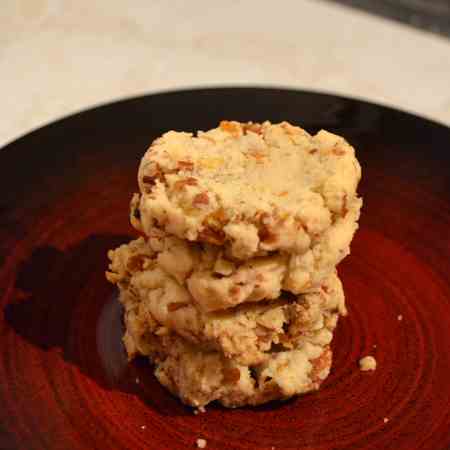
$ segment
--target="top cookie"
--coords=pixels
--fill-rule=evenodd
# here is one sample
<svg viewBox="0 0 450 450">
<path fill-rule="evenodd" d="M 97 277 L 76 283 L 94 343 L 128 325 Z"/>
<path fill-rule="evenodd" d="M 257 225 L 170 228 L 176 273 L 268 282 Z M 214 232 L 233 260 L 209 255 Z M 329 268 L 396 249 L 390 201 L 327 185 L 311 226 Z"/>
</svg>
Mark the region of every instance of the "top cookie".
<svg viewBox="0 0 450 450">
<path fill-rule="evenodd" d="M 353 212 L 351 222 L 358 218 L 361 201 L 357 196 L 356 189 L 362 173 L 353 148 L 342 138 L 323 130 L 312 136 L 302 129 L 285 122 L 274 124 L 267 122 L 260 124 L 222 121 L 219 127 L 206 132 L 199 131 L 195 137 L 190 133 L 170 131 L 154 141 L 141 161 L 138 178 L 141 195 L 136 213 L 137 227 L 148 234 L 152 228 L 157 227 L 180 238 L 223 246 L 231 257 L 243 260 L 277 250 L 293 254 L 302 254 L 315 245 L 334 224 L 345 219 L 349 212 Z"/>
</svg>

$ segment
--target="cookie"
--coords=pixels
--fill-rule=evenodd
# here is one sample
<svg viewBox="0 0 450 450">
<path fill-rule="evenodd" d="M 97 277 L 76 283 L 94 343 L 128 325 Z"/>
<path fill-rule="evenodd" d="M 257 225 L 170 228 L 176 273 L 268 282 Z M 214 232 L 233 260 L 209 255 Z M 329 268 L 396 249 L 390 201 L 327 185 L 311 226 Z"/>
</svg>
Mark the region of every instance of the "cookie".
<svg viewBox="0 0 450 450">
<path fill-rule="evenodd" d="M 297 296 L 281 291 L 279 297 L 274 300 L 248 303 L 222 311 L 206 312 L 201 309 L 183 282 L 185 278 L 182 274 L 191 268 L 191 259 L 186 254 L 186 249 L 191 245 L 176 238 L 167 238 L 171 243 L 173 261 L 178 261 L 171 270 L 167 270 L 168 261 L 160 256 L 165 253 L 155 251 L 143 237 L 110 252 L 110 272 L 106 275 L 110 281 L 119 286 L 120 292 L 120 299 L 124 306 L 126 315 L 133 314 L 135 323 L 139 323 L 144 333 L 155 333 L 174 332 L 205 350 L 216 350 L 242 364 L 247 365 L 261 363 L 269 358 L 269 352 L 274 348 L 292 349 L 304 342 L 325 345 L 330 343 L 339 314 L 346 314 L 342 285 L 336 274 L 331 275 L 315 292 Z"/>
<path fill-rule="evenodd" d="M 147 241 L 151 249 L 158 253 L 157 258 L 160 266 L 180 283 L 186 286 L 199 308 L 206 312 L 210 312 L 236 306 L 242 303 L 274 299 L 278 298 L 283 290 L 297 295 L 317 290 L 335 270 L 335 263 L 349 253 L 348 245 L 339 242 L 331 233 L 311 250 L 302 255 L 287 255 L 276 252 L 244 261 L 232 259 L 226 255 L 222 248 L 214 245 L 193 243 L 171 236 L 153 228 Z"/>
<path fill-rule="evenodd" d="M 240 364 L 215 351 L 205 351 L 173 333 L 153 334 L 144 332 L 133 314 L 128 314 L 125 320 L 127 330 L 124 340 L 126 348 L 132 359 L 136 354 L 147 355 L 155 366 L 155 375 L 159 382 L 186 404 L 196 407 L 202 407 L 213 401 L 217 401 L 227 407 L 262 404 L 274 400 L 284 400 L 293 396 L 318 389 L 323 381 L 328 376 L 331 366 L 332 354 L 328 345 L 323 346 L 306 342 L 300 348 L 284 351 L 274 351 L 263 363 L 251 366 Z"/>
<path fill-rule="evenodd" d="M 277 251 L 301 256 L 314 249 L 326 236 L 338 234 L 348 247 L 355 228 L 362 202 L 355 191 L 362 173 L 353 148 L 341 137 L 322 130 L 313 137 L 302 129 L 285 122 L 276 125 L 266 122 L 262 124 L 230 122 L 223 121 L 218 128 L 196 134 L 171 131 L 154 141 L 142 159 L 139 170 L 138 179 L 141 193 L 138 207 L 134 209 L 133 224 L 148 235 L 155 226 L 169 234 L 189 241 L 204 242 L 223 247 L 230 257 L 243 260 Z"/>
<path fill-rule="evenodd" d="M 199 306 L 206 311 L 211 311 L 232 307 L 242 303 L 278 298 L 283 290 L 298 295 L 316 290 L 335 272 L 336 265 L 350 253 L 350 243 L 357 227 L 356 220 L 341 220 L 323 234 L 322 239 L 303 254 L 287 254 L 275 252 L 265 256 L 251 258 L 245 261 L 233 260 L 228 258 L 225 252 L 221 252 L 220 247 L 212 246 L 204 246 L 200 252 L 201 256 L 209 252 L 210 266 L 193 265 L 192 269 L 185 281 L 190 292 Z M 171 250 L 165 249 L 165 255 L 169 254 Z M 167 263 L 167 270 L 171 272 L 171 267 Z M 174 267 L 177 260 L 173 257 Z"/>
</svg>

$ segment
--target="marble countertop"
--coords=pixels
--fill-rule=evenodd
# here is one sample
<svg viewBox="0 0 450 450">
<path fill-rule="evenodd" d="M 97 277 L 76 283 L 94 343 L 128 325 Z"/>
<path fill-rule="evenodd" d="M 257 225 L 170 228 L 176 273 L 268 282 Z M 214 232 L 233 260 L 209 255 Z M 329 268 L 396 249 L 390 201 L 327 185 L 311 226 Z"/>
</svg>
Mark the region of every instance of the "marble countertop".
<svg viewBox="0 0 450 450">
<path fill-rule="evenodd" d="M 279 86 L 330 92 L 361 98 L 401 108 L 450 125 L 450 40 L 336 4 L 314 0 L 283 0 L 267 3 L 256 0 L 219 2 L 202 0 L 192 1 L 135 0 L 128 2 L 113 0 L 2 0 L 0 15 L 0 95 L 1 101 L 0 146 L 33 129 L 61 117 L 97 104 L 157 91 L 188 87 L 226 85 L 256 85 Z"/>
</svg>

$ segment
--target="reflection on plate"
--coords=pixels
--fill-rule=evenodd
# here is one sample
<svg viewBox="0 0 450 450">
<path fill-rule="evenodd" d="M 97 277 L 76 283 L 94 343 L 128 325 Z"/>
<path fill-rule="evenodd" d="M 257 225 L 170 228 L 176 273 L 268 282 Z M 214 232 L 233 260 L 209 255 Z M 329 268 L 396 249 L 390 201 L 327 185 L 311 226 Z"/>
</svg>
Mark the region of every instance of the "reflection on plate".
<svg viewBox="0 0 450 450">
<path fill-rule="evenodd" d="M 44 449 L 181 449 L 195 447 L 196 438 L 206 438 L 209 448 L 257 449 L 284 448 L 309 449 L 446 449 L 450 446 L 450 285 L 450 129 L 404 113 L 371 104 L 327 95 L 275 89 L 230 88 L 165 93 L 111 104 L 64 119 L 24 137 L 0 151 L 1 180 L 0 219 L 0 405 L 0 448 Z M 167 129 L 209 129 L 222 119 L 289 121 L 314 132 L 321 127 L 345 136 L 356 148 L 364 171 L 360 190 L 365 202 L 360 229 L 353 243 L 352 256 L 340 264 L 350 315 L 340 321 L 333 344 L 335 357 L 332 372 L 320 391 L 283 403 L 233 410 L 211 405 L 206 414 L 195 415 L 156 383 L 145 360 L 128 364 L 120 344 L 121 328 L 120 311 L 113 288 L 105 281 L 106 251 L 134 235 L 126 216 L 131 193 L 136 190 L 135 176 L 139 160 L 150 141 Z M 379 365 L 375 372 L 362 373 L 357 366 L 360 356 L 374 354 Z"/>
</svg>

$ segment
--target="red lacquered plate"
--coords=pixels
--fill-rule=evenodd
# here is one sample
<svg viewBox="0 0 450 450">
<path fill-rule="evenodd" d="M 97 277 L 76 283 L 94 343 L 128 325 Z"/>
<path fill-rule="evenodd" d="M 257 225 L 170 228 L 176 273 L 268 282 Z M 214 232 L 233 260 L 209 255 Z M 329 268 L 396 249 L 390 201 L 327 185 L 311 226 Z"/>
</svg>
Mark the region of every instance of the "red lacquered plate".
<svg viewBox="0 0 450 450">
<path fill-rule="evenodd" d="M 193 449 L 197 438 L 207 439 L 207 449 L 286 449 L 333 450 L 349 449 L 442 450 L 450 448 L 450 129 L 408 114 L 364 102 L 321 94 L 275 89 L 227 88 L 172 92 L 123 101 L 77 114 L 31 133 L 0 150 L 0 449 Z M 128 221 L 129 196 L 137 189 L 136 176 L 139 160 L 152 139 L 169 129 L 191 130 L 212 128 L 222 119 L 289 121 L 312 131 L 323 128 L 342 134 L 356 147 L 364 171 L 360 191 L 365 200 L 360 229 L 353 243 L 352 254 L 340 266 L 350 314 L 339 323 L 333 346 L 335 356 L 332 372 L 320 391 L 283 403 L 233 410 L 210 405 L 205 414 L 196 415 L 159 386 L 145 360 L 127 364 L 120 340 L 122 323 L 115 290 L 104 278 L 107 250 L 134 236 Z M 370 353 L 379 361 L 376 372 L 360 372 L 357 360 Z"/>
</svg>

